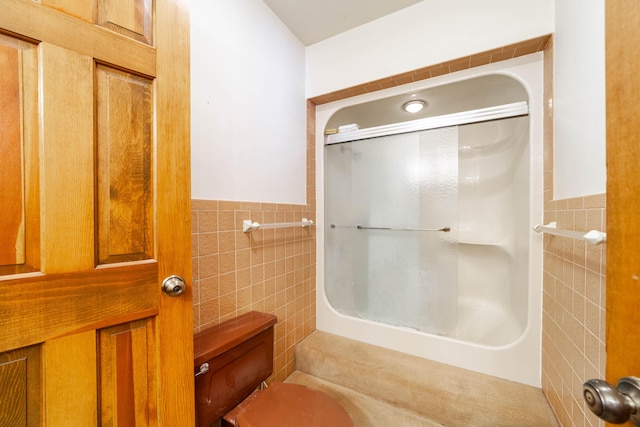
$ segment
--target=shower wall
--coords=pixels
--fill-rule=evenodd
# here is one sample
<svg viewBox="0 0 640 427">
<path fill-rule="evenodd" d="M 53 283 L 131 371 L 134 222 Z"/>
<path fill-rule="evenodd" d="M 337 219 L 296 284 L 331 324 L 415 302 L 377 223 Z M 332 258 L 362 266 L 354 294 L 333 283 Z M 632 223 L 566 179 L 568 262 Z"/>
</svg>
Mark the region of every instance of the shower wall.
<svg viewBox="0 0 640 427">
<path fill-rule="evenodd" d="M 456 338 L 488 345 L 506 345 L 516 340 L 527 327 L 529 311 L 529 271 L 531 190 L 531 152 L 529 138 L 529 117 L 513 118 L 461 126 L 459 133 L 459 237 L 459 317 Z"/>
</svg>

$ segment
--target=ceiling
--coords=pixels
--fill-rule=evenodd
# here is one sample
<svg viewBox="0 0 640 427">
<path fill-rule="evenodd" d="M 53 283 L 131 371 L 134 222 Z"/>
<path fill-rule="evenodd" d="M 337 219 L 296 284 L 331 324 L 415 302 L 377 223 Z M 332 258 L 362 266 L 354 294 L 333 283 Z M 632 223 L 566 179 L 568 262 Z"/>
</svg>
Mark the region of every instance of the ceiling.
<svg viewBox="0 0 640 427">
<path fill-rule="evenodd" d="M 286 26 L 307 46 L 318 42 L 390 14 L 424 0 L 263 0 Z"/>
</svg>

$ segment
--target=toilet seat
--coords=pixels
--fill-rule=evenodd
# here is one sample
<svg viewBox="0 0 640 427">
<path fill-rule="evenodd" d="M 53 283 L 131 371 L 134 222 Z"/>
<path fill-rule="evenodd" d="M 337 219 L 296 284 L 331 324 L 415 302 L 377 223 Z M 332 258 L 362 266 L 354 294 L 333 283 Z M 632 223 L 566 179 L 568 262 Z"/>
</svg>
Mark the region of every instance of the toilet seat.
<svg viewBox="0 0 640 427">
<path fill-rule="evenodd" d="M 274 426 L 285 427 L 324 427 L 328 426 L 337 427 L 353 427 L 354 423 L 349 415 L 335 400 L 323 393 L 298 384 L 276 382 L 264 390 L 251 396 L 244 402 L 238 406 L 238 412 L 234 415 L 237 427 L 270 427 Z"/>
</svg>

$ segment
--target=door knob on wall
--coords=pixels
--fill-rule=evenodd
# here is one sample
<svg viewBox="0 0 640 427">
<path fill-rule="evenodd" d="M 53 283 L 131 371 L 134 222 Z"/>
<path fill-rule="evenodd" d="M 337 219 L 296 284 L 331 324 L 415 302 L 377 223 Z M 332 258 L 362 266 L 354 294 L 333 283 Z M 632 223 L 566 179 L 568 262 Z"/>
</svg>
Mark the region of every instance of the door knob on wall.
<svg viewBox="0 0 640 427">
<path fill-rule="evenodd" d="M 597 379 L 588 380 L 583 386 L 583 396 L 590 410 L 600 418 L 610 423 L 617 424 L 622 424 L 629 420 L 636 426 L 640 426 L 640 413 L 637 412 L 640 407 L 640 378 L 634 377 L 625 377 L 620 379 L 616 387 L 603 380 Z"/>
</svg>

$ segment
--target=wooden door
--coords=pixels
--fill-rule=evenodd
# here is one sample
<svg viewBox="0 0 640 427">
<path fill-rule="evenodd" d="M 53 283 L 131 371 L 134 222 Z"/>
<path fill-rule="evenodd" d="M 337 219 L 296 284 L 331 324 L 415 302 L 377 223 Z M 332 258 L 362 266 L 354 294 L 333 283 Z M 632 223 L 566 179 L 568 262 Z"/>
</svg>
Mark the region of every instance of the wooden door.
<svg viewBox="0 0 640 427">
<path fill-rule="evenodd" d="M 189 130 L 189 48 L 188 3 L 183 0 L 0 0 L 0 426 L 189 426 L 194 425 L 191 285 Z M 174 274 L 184 277 L 188 285 L 185 293 L 177 298 L 163 295 L 159 288 L 164 278 Z"/>
<path fill-rule="evenodd" d="M 607 157 L 607 287 L 606 291 L 607 309 L 606 329 L 607 367 L 606 378 L 613 385 L 623 376 L 640 376 L 640 74 L 640 0 L 606 0 L 606 39 Z"/>
</svg>

